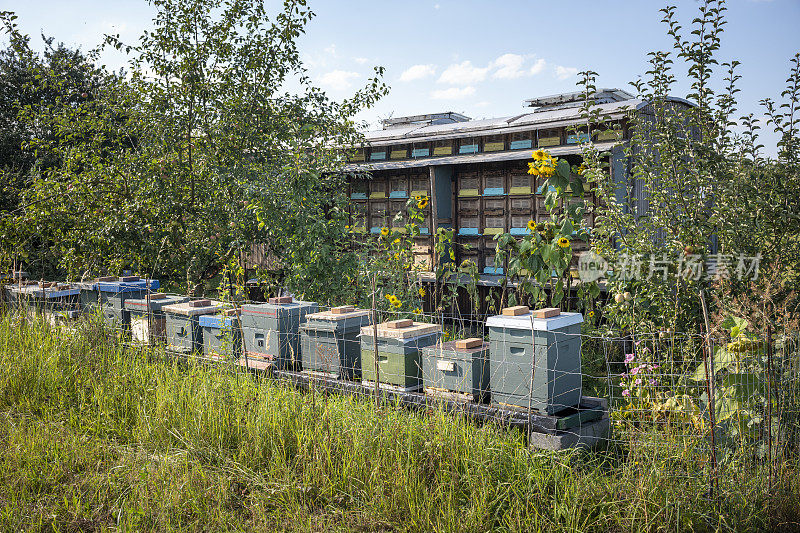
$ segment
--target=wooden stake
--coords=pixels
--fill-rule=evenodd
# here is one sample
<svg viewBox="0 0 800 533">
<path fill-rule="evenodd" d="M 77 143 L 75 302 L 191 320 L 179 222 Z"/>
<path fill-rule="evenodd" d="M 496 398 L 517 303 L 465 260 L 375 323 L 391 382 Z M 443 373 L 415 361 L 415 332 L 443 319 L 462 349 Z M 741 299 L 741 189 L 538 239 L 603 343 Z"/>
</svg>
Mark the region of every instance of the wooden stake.
<svg viewBox="0 0 800 533">
<path fill-rule="evenodd" d="M 710 326 L 708 313 L 703 290 L 701 289 L 699 294 L 704 317 L 706 333 L 705 336 L 705 372 L 707 392 L 709 403 L 709 414 L 711 429 L 711 453 L 712 469 L 709 480 L 710 486 L 709 488 L 710 498 L 714 500 L 714 495 L 717 484 L 717 464 L 716 447 L 715 428 L 716 424 L 715 407 L 715 383 L 714 360 L 713 353 L 710 342 Z"/>
</svg>

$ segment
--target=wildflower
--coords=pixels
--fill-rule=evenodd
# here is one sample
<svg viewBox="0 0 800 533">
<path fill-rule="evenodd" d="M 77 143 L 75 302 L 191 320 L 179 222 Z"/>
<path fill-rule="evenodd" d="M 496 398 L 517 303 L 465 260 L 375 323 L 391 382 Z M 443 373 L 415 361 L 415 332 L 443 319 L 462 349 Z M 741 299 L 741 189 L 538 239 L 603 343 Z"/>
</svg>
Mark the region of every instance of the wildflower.
<svg viewBox="0 0 800 533">
<path fill-rule="evenodd" d="M 423 312 L 424 311 L 420 308 L 415 308 L 413 311 L 414 314 L 422 314 Z"/>
<path fill-rule="evenodd" d="M 536 231 L 536 229 L 537 225 L 536 225 L 535 221 L 531 220 L 527 223 L 527 227 L 531 232 Z"/>
<path fill-rule="evenodd" d="M 419 209 L 423 209 L 427 207 L 429 200 L 427 196 L 424 196 L 419 199 L 417 206 Z"/>
<path fill-rule="evenodd" d="M 529 163 L 529 169 L 528 174 L 535 176 L 539 176 L 539 170 L 535 163 Z"/>
<path fill-rule="evenodd" d="M 641 368 L 637 366 L 637 367 L 632 368 L 630 372 L 633 375 L 635 375 L 639 373 L 640 369 Z"/>
<path fill-rule="evenodd" d="M 633 353 L 628 353 L 630 354 L 625 354 L 625 361 L 623 361 L 627 364 L 631 363 L 634 359 L 635 357 Z"/>
<path fill-rule="evenodd" d="M 385 296 L 388 301 L 392 302 L 395 300 L 397 300 L 396 296 L 392 294 L 389 294 Z"/>
<path fill-rule="evenodd" d="M 570 242 L 567 238 L 562 236 L 557 242 L 558 246 L 564 249 L 568 248 L 570 246 Z"/>
<path fill-rule="evenodd" d="M 425 297 L 426 293 L 425 289 L 422 287 L 420 287 L 418 291 L 420 297 Z"/>
<path fill-rule="evenodd" d="M 630 391 L 627 389 L 626 389 L 622 391 L 622 396 L 627 397 L 631 396 L 630 395 Z"/>
<path fill-rule="evenodd" d="M 595 313 L 593 312 L 595 311 L 591 310 L 587 313 L 587 317 L 591 319 L 592 318 L 593 318 Z"/>
<path fill-rule="evenodd" d="M 539 161 L 541 161 L 545 159 L 549 155 L 543 150 L 540 149 L 533 152 L 533 156 L 534 160 Z"/>
<path fill-rule="evenodd" d="M 649 382 L 650 385 L 653 386 L 656 384 L 656 380 L 654 379 L 650 379 Z"/>
<path fill-rule="evenodd" d="M 641 378 L 637 378 L 634 382 L 634 384 L 638 386 L 641 385 L 642 381 Z"/>
<path fill-rule="evenodd" d="M 400 243 L 400 238 L 395 238 L 393 242 L 393 244 L 397 244 Z"/>
<path fill-rule="evenodd" d="M 347 225 L 346 224 L 345 229 L 349 229 L 350 227 L 351 226 Z"/>
<path fill-rule="evenodd" d="M 389 230 L 387 227 L 383 227 L 381 230 L 381 235 L 385 237 L 389 235 Z"/>
<path fill-rule="evenodd" d="M 392 304 L 395 308 L 399 308 L 402 307 L 402 302 L 398 299 L 396 299 L 391 302 Z"/>
</svg>

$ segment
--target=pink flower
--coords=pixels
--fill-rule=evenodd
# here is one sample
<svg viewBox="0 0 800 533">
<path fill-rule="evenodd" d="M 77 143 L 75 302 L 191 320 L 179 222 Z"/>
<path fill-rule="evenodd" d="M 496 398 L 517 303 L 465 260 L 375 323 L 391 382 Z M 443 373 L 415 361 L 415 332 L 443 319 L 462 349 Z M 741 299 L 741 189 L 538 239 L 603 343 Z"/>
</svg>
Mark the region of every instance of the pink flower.
<svg viewBox="0 0 800 533">
<path fill-rule="evenodd" d="M 626 384 L 624 382 L 620 382 L 619 385 L 620 387 L 624 387 Z"/>
<path fill-rule="evenodd" d="M 634 383 L 638 386 L 641 385 L 642 381 L 640 378 L 637 378 Z"/>
<path fill-rule="evenodd" d="M 650 379 L 649 382 L 650 385 L 653 386 L 656 384 L 656 380 L 654 379 Z"/>
<path fill-rule="evenodd" d="M 630 370 L 632 371 L 630 372 L 633 376 L 634 375 L 638 374 L 639 370 L 640 367 L 634 367 L 634 368 Z"/>
<path fill-rule="evenodd" d="M 630 354 L 625 354 L 625 363 L 627 364 L 631 363 L 634 359 L 635 357 L 633 353 L 628 353 Z"/>
<path fill-rule="evenodd" d="M 630 391 L 627 389 L 626 389 L 622 391 L 622 395 L 625 397 L 629 397 L 630 395 Z"/>
</svg>

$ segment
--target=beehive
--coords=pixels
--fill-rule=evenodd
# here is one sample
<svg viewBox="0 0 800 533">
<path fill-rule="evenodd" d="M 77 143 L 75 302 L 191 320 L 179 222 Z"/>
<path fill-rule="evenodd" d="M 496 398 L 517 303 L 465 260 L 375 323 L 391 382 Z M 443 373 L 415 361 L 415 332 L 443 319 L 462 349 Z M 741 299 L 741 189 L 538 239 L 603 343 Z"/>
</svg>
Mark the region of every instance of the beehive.
<svg viewBox="0 0 800 533">
<path fill-rule="evenodd" d="M 322 372 L 340 379 L 352 380 L 361 378 L 361 351 L 358 337 L 361 327 L 371 324 L 370 311 L 347 307 L 338 307 L 330 310 L 306 315 L 306 322 L 300 326 L 301 340 L 302 368 L 306 371 Z"/>
<path fill-rule="evenodd" d="M 278 369 L 299 369 L 301 362 L 300 354 L 299 329 L 307 314 L 318 312 L 318 303 L 295 300 L 289 298 L 271 298 L 268 303 L 243 305 L 241 316 L 246 362 L 250 359 L 265 361 L 276 365 Z"/>
<path fill-rule="evenodd" d="M 487 398 L 489 389 L 489 343 L 479 338 L 473 338 L 439 343 L 422 349 L 423 384 L 426 390 L 440 390 L 459 393 L 471 396 L 474 400 L 479 402 Z"/>
<path fill-rule="evenodd" d="M 377 352 L 380 382 L 406 391 L 419 390 L 422 385 L 422 372 L 421 349 L 434 344 L 438 341 L 441 331 L 441 325 L 407 321 L 385 322 L 377 326 Z M 375 367 L 375 343 L 373 326 L 361 327 L 361 367 L 363 380 L 372 383 L 376 382 Z"/>
<path fill-rule="evenodd" d="M 221 314 L 209 315 L 202 315 L 199 319 L 199 325 L 202 329 L 203 341 L 203 350 L 205 357 L 216 360 L 236 360 L 240 358 L 242 345 L 241 338 L 241 322 L 238 309 L 230 309 Z"/>
<path fill-rule="evenodd" d="M 189 301 L 163 306 L 162 310 L 166 318 L 166 334 L 167 348 L 172 351 L 186 354 L 203 351 L 203 340 L 202 329 L 199 323 L 199 316 L 213 314 L 223 309 L 225 305 L 220 301 L 206 300 Z"/>
<path fill-rule="evenodd" d="M 583 321 L 581 313 L 564 313 L 548 318 L 539 318 L 526 309 L 504 310 L 504 314 L 489 317 L 486 322 L 489 332 L 491 358 L 490 363 L 490 384 L 492 403 L 527 408 L 529 404 L 534 409 L 547 414 L 553 414 L 580 403 L 581 394 L 580 325 Z M 531 376 L 533 370 L 533 386 L 531 389 Z"/>
<path fill-rule="evenodd" d="M 80 308 L 79 298 L 80 296 L 80 289 L 70 284 L 51 284 L 43 289 L 43 297 L 42 308 L 48 320 L 54 325 L 66 320 L 76 318 Z"/>
<path fill-rule="evenodd" d="M 144 298 L 151 291 L 155 291 L 160 285 L 158 280 L 149 280 L 149 288 L 147 280 L 143 280 L 136 276 L 122 276 L 111 282 L 111 278 L 103 278 L 98 280 L 96 284 L 98 293 L 98 303 L 101 309 L 106 323 L 114 327 L 120 327 L 126 331 L 130 329 L 130 315 L 124 306 L 126 299 Z"/>
<path fill-rule="evenodd" d="M 129 298 L 125 300 L 124 307 L 130 317 L 132 339 L 137 342 L 148 344 L 166 341 L 166 316 L 162 309 L 169 305 L 186 302 L 189 298 L 184 296 L 170 295 L 159 293 L 153 293 L 143 298 Z"/>
</svg>

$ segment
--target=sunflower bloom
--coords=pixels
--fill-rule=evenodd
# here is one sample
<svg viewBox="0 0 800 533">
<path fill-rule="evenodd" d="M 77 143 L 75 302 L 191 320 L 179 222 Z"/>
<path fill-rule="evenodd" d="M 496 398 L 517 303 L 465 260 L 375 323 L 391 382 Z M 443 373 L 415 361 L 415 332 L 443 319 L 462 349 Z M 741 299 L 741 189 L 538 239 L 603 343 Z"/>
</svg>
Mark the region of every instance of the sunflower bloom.
<svg viewBox="0 0 800 533">
<path fill-rule="evenodd" d="M 566 237 L 562 237 L 557 241 L 558 246 L 564 249 L 568 248 L 570 245 L 570 241 Z"/>
<path fill-rule="evenodd" d="M 536 225 L 535 221 L 531 220 L 527 223 L 527 229 L 531 231 L 531 232 L 536 231 L 536 229 L 537 225 Z"/>
<path fill-rule="evenodd" d="M 423 314 L 423 310 L 420 308 L 415 308 L 413 311 L 414 314 Z"/>
<path fill-rule="evenodd" d="M 418 291 L 420 297 L 425 297 L 426 293 L 425 289 L 422 287 L 420 287 Z"/>
<path fill-rule="evenodd" d="M 399 244 L 400 242 L 400 238 L 395 238 L 393 242 L 393 244 Z"/>
<path fill-rule="evenodd" d="M 545 159 L 549 155 L 543 150 L 540 149 L 533 152 L 533 158 L 537 161 L 541 161 Z"/>
<path fill-rule="evenodd" d="M 389 235 L 389 230 L 387 227 L 383 227 L 381 230 L 381 235 L 385 237 Z"/>
<path fill-rule="evenodd" d="M 429 200 L 427 196 L 424 196 L 419 199 L 417 206 L 419 209 L 423 209 L 427 207 Z"/>
<path fill-rule="evenodd" d="M 402 302 L 398 299 L 396 299 L 391 302 L 391 303 L 395 308 L 399 308 L 402 307 Z"/>
<path fill-rule="evenodd" d="M 535 176 L 539 176 L 539 171 L 538 166 L 534 163 L 529 163 L 529 169 L 528 174 Z"/>
</svg>

